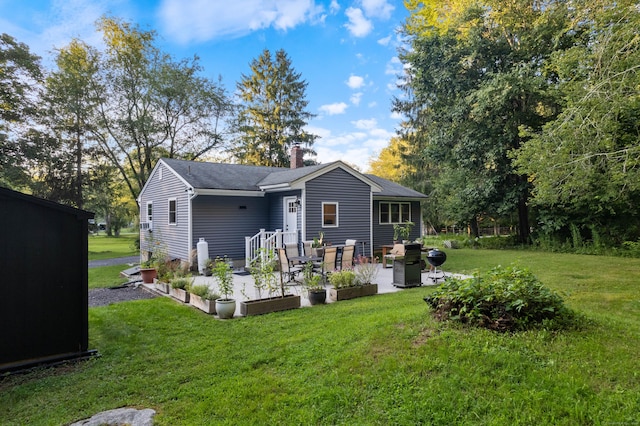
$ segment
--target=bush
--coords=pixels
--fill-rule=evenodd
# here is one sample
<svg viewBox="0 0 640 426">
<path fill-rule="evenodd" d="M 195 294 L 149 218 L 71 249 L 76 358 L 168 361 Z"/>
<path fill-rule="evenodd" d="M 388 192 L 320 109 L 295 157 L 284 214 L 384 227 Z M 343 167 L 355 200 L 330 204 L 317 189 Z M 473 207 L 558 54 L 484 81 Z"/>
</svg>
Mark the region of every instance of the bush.
<svg viewBox="0 0 640 426">
<path fill-rule="evenodd" d="M 219 295 L 211 290 L 208 285 L 204 284 L 199 284 L 191 286 L 190 292 L 204 299 L 209 300 L 215 300 L 219 298 Z"/>
<path fill-rule="evenodd" d="M 477 273 L 473 278 L 463 280 L 451 278 L 437 288 L 434 293 L 424 299 L 434 310 L 436 318 L 442 320 L 454 320 L 476 326 L 484 327 L 498 331 L 514 331 L 530 329 L 540 325 L 552 328 L 561 326 L 574 315 L 565 305 L 560 296 L 540 283 L 538 279 L 527 269 L 522 269 L 513 265 L 505 268 L 499 266 L 482 275 Z"/>
</svg>

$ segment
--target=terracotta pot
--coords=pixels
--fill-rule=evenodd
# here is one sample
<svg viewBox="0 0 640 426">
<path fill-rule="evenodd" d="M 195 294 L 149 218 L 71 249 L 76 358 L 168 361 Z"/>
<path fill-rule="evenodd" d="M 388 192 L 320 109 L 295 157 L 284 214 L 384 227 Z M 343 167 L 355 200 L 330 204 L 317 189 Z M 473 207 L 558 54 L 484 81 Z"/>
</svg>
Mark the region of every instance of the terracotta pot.
<svg viewBox="0 0 640 426">
<path fill-rule="evenodd" d="M 157 272 L 155 268 L 141 268 L 140 271 L 141 277 L 143 281 L 143 283 L 148 284 L 150 284 L 154 282 L 153 280 L 157 277 Z"/>
</svg>

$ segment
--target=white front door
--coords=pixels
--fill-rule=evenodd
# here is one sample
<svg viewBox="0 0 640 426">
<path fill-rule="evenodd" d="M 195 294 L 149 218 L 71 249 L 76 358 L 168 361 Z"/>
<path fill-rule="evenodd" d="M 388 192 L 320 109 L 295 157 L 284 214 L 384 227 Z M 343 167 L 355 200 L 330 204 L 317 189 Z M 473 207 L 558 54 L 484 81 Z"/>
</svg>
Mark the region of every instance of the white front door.
<svg viewBox="0 0 640 426">
<path fill-rule="evenodd" d="M 297 211 L 298 207 L 296 203 L 297 197 L 284 197 L 283 199 L 284 207 L 284 217 L 283 232 L 297 232 Z"/>
</svg>

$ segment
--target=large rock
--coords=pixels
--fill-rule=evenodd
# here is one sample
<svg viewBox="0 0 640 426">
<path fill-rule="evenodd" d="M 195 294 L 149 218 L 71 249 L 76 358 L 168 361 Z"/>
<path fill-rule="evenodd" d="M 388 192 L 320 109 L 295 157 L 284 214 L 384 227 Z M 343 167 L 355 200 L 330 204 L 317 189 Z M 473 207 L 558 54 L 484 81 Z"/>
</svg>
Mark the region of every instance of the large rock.
<svg viewBox="0 0 640 426">
<path fill-rule="evenodd" d="M 73 423 L 69 426 L 122 426 L 126 425 L 137 426 L 153 426 L 153 416 L 155 415 L 155 411 L 151 409 L 145 409 L 139 410 L 131 408 L 120 408 L 99 413 L 90 418 Z"/>
</svg>

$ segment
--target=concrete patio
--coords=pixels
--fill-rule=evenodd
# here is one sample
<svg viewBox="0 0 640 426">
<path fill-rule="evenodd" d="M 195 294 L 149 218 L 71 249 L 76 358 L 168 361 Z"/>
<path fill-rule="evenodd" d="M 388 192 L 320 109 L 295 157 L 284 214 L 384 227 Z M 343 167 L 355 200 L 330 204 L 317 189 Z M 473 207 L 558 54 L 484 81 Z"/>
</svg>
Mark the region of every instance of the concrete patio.
<svg viewBox="0 0 640 426">
<path fill-rule="evenodd" d="M 250 299 L 257 299 L 258 295 L 254 285 L 254 281 L 252 276 L 246 273 L 239 271 L 235 271 L 233 275 L 234 291 L 233 297 L 238 301 Z M 379 263 L 377 275 L 375 281 L 378 285 L 378 294 L 390 293 L 404 290 L 393 285 L 393 268 L 384 268 Z M 301 285 L 293 283 L 296 285 L 288 285 L 289 293 L 293 294 L 297 294 L 301 296 L 301 306 L 310 306 L 307 296 Z M 194 284 L 207 284 L 213 291 L 218 291 L 216 280 L 212 277 L 202 276 L 194 276 Z M 439 270 L 437 283 L 435 283 L 428 272 L 421 272 L 421 278 L 422 286 L 432 286 L 443 283 L 442 274 Z M 278 283 L 280 279 L 279 273 L 277 275 Z M 454 275 L 445 272 L 446 276 Z M 330 289 L 330 284 L 327 284 L 326 288 Z M 327 295 L 327 303 L 331 302 Z M 262 297 L 268 297 L 268 295 L 263 294 Z M 238 315 L 239 308 L 235 315 Z"/>
</svg>

